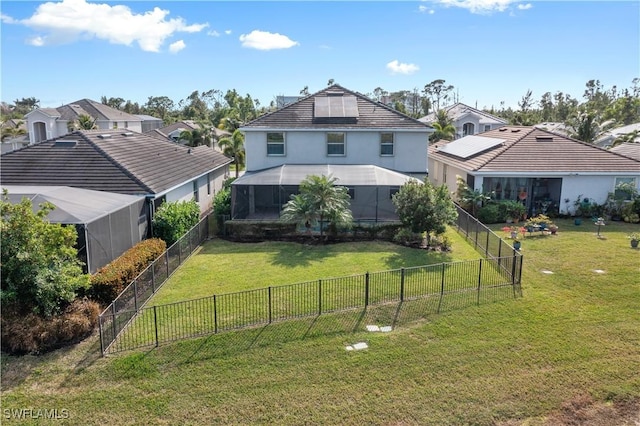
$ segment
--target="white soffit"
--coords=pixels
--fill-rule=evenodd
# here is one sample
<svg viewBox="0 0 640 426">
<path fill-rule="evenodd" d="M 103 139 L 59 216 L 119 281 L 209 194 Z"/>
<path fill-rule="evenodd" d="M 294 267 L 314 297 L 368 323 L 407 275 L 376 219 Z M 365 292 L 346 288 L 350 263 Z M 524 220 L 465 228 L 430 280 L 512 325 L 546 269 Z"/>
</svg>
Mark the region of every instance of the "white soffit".
<svg viewBox="0 0 640 426">
<path fill-rule="evenodd" d="M 505 142 L 505 140 L 472 135 L 470 135 L 453 141 L 443 146 L 439 151 L 465 159 L 499 145 Z"/>
</svg>

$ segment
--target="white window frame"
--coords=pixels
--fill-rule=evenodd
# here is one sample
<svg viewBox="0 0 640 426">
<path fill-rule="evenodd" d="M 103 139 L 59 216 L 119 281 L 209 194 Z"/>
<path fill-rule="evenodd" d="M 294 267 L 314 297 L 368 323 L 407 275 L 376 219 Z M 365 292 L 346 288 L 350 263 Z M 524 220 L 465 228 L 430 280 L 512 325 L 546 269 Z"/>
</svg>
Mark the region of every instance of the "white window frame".
<svg viewBox="0 0 640 426">
<path fill-rule="evenodd" d="M 327 152 L 327 156 L 334 157 L 342 157 L 346 156 L 346 132 L 327 132 L 326 134 Z M 342 146 L 342 153 L 330 153 L 329 147 L 330 145 L 335 146 Z M 329 141 L 331 135 L 342 135 L 342 142 Z"/>
<path fill-rule="evenodd" d="M 465 136 L 476 134 L 474 133 L 467 133 L 465 129 L 470 126 L 472 127 L 472 132 L 475 132 L 475 128 L 476 128 L 475 124 L 472 122 L 465 122 L 462 127 L 462 132 L 464 137 Z"/>
<path fill-rule="evenodd" d="M 395 154 L 395 134 L 392 132 L 381 132 L 380 135 L 380 156 L 394 156 Z M 391 153 L 385 153 L 383 148 L 387 147 L 391 146 Z M 385 141 L 384 139 L 385 135 L 390 135 L 391 137 L 391 141 Z"/>
<path fill-rule="evenodd" d="M 614 186 L 613 190 L 614 194 L 617 194 L 618 190 L 617 189 L 618 185 L 625 183 L 631 183 L 637 190 L 637 178 L 632 176 L 621 176 L 619 177 L 615 177 L 614 182 Z M 631 199 L 631 194 L 629 194 L 629 196 L 624 200 L 630 201 Z"/>
<path fill-rule="evenodd" d="M 286 156 L 286 136 L 285 132 L 267 132 L 266 135 L 267 152 L 267 156 L 277 156 L 279 157 Z M 282 146 L 282 153 L 269 153 L 269 146 Z M 282 142 L 278 141 L 269 141 L 269 135 L 276 135 L 278 134 L 282 135 Z"/>
</svg>

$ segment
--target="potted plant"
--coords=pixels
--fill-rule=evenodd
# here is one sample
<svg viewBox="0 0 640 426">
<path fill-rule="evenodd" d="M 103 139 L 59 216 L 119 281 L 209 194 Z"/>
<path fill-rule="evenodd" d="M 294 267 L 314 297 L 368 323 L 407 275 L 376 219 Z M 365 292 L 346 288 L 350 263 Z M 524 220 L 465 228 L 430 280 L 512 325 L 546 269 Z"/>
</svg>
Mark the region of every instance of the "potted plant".
<svg viewBox="0 0 640 426">
<path fill-rule="evenodd" d="M 519 238 L 517 237 L 513 239 L 513 248 L 517 251 L 519 251 L 521 247 L 521 242 Z"/>
<path fill-rule="evenodd" d="M 548 228 L 552 235 L 556 235 L 558 228 L 558 226 L 556 224 L 552 223 L 550 224 L 549 224 Z"/>
<path fill-rule="evenodd" d="M 629 240 L 630 238 L 630 244 L 632 248 L 637 248 L 639 244 L 640 240 L 640 233 L 636 232 L 634 232 L 628 235 Z"/>
</svg>

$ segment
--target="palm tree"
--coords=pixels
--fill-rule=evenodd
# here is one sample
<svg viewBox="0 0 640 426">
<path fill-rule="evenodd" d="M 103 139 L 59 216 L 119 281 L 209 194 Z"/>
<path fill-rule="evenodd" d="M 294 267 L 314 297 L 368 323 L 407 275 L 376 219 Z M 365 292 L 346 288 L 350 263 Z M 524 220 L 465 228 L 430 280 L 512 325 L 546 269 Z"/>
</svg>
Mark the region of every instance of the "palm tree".
<svg viewBox="0 0 640 426">
<path fill-rule="evenodd" d="M 320 236 L 323 237 L 323 224 L 326 219 L 329 223 L 331 228 L 335 228 L 338 224 L 350 224 L 353 220 L 350 208 L 350 197 L 346 187 L 335 185 L 337 178 L 325 176 L 309 175 L 300 183 L 299 194 L 293 195 L 288 203 L 284 207 L 282 212 L 283 220 L 312 225 L 320 221 Z"/>
<path fill-rule="evenodd" d="M 86 130 L 90 130 L 97 129 L 96 120 L 90 116 L 85 114 L 80 114 L 77 119 L 73 124 L 74 129 Z"/>
<path fill-rule="evenodd" d="M 636 129 L 631 132 L 625 134 L 619 135 L 612 143 L 610 147 L 609 145 L 609 149 L 617 146 L 624 143 L 634 143 L 640 136 L 640 131 Z"/>
<path fill-rule="evenodd" d="M 437 110 L 436 117 L 437 121 L 431 125 L 436 131 L 430 135 L 429 140 L 430 142 L 434 142 L 440 140 L 448 140 L 450 141 L 454 139 L 456 130 L 453 124 L 452 120 L 444 109 Z"/>
<path fill-rule="evenodd" d="M 576 139 L 589 143 L 593 143 L 600 136 L 608 130 L 613 124 L 613 120 L 601 122 L 597 113 L 593 111 L 583 111 L 570 118 L 568 122 L 566 123 L 569 129 L 569 136 Z"/>
<path fill-rule="evenodd" d="M 13 127 L 15 128 L 7 127 L 3 127 L 1 133 L 1 140 L 4 141 L 7 139 L 11 139 L 26 134 L 26 130 L 24 128 L 20 127 Z"/>
<path fill-rule="evenodd" d="M 230 137 L 221 138 L 218 142 L 219 147 L 222 149 L 224 154 L 232 158 L 233 158 L 235 167 L 235 177 L 238 178 L 240 168 L 244 166 L 245 162 L 244 136 L 239 129 L 236 129 Z"/>
</svg>

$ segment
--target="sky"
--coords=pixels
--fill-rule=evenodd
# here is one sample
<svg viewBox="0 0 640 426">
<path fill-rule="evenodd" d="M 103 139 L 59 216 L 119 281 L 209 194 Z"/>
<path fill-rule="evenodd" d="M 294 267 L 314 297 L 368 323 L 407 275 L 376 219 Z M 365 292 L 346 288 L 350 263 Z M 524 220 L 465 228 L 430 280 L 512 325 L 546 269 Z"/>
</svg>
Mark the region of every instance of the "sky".
<svg viewBox="0 0 640 426">
<path fill-rule="evenodd" d="M 297 96 L 306 86 L 311 94 L 324 88 L 331 79 L 349 90 L 371 95 L 377 87 L 389 92 L 422 89 L 437 78 L 453 86 L 459 102 L 480 108 L 518 107 L 518 102 L 530 89 L 536 101 L 546 92 L 561 92 L 581 100 L 587 80 L 598 79 L 604 87 L 631 88 L 633 79 L 640 77 L 640 1 L 530 1 L 494 0 L 357 1 L 110 1 L 66 0 L 51 2 L 1 0 L 0 5 L 0 100 L 7 102 L 34 96 L 42 107 L 55 107 L 84 98 L 100 101 L 102 96 L 123 98 L 143 105 L 151 96 L 168 96 L 177 104 L 195 91 L 236 90 L 242 97 L 248 94 L 266 107 L 280 95 Z"/>
</svg>

